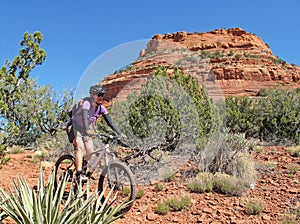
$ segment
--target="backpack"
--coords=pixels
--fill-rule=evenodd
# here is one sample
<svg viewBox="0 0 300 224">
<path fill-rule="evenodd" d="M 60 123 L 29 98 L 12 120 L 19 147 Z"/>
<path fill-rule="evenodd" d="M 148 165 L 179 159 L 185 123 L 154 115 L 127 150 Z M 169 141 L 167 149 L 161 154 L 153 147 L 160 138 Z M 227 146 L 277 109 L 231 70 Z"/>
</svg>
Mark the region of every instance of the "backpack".
<svg viewBox="0 0 300 224">
<path fill-rule="evenodd" d="M 85 97 L 77 103 L 73 105 L 71 109 L 67 113 L 70 119 L 67 121 L 66 130 L 69 142 L 72 143 L 75 138 L 74 130 L 73 128 L 72 119 L 73 115 L 75 115 L 81 106 L 82 106 L 83 102 L 87 100 L 91 102 L 92 99 L 89 97 Z"/>
<path fill-rule="evenodd" d="M 67 113 L 70 118 L 72 118 L 72 116 L 76 114 L 80 107 L 82 106 L 83 102 L 87 100 L 91 103 L 92 99 L 90 97 L 86 97 L 82 99 L 78 102 L 79 103 L 74 104 L 70 110 L 67 112 L 69 113 Z"/>
</svg>

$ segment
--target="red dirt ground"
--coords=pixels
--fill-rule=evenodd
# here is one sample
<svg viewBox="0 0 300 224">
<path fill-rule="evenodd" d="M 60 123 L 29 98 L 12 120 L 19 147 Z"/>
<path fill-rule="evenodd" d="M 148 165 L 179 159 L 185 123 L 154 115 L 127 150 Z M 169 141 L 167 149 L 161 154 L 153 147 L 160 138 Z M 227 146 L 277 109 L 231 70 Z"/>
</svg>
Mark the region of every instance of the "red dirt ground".
<svg viewBox="0 0 300 224">
<path fill-rule="evenodd" d="M 178 173 L 172 182 L 161 182 L 163 188 L 160 192 L 155 191 L 154 186 L 137 186 L 144 191 L 144 196 L 140 199 L 136 200 L 132 209 L 122 218 L 116 221 L 117 224 L 146 223 L 284 223 L 282 221 L 294 220 L 287 223 L 300 223 L 300 221 L 292 219 L 289 213 L 292 209 L 296 208 L 300 209 L 300 158 L 290 156 L 285 147 L 263 147 L 262 152 L 255 152 L 251 154 L 255 158 L 258 174 L 258 178 L 255 185 L 255 190 L 247 189 L 240 198 L 217 193 L 205 193 L 199 194 L 189 192 L 187 186 L 187 180 Z M 37 184 L 40 164 L 33 162 L 32 155 L 32 151 L 20 154 L 9 154 L 10 160 L 7 164 L 2 165 L 1 173 L 0 186 L 5 189 L 12 184 L 12 179 L 19 175 L 25 178 L 33 186 Z M 192 207 L 188 210 L 184 210 L 177 212 L 170 211 L 167 215 L 160 215 L 156 213 L 157 204 L 171 197 L 178 196 L 183 194 L 189 196 L 192 202 Z M 261 213 L 257 215 L 249 215 L 244 201 L 246 197 L 262 199 L 263 203 L 263 209 Z M 298 170 L 294 176 L 289 176 L 290 164 L 294 164 Z M 3 221 L 4 224 L 14 223 L 8 218 Z M 45 174 L 49 173 L 51 169 L 52 168 L 45 168 Z"/>
</svg>

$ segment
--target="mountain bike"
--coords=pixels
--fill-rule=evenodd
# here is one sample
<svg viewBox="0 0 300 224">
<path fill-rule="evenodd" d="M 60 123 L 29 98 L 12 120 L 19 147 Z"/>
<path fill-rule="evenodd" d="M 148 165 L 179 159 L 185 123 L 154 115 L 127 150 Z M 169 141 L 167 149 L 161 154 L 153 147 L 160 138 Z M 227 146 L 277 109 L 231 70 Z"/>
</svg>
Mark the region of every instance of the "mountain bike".
<svg viewBox="0 0 300 224">
<path fill-rule="evenodd" d="M 122 203 L 126 203 L 126 207 L 122 209 L 118 212 L 118 215 L 123 214 L 128 211 L 129 211 L 133 204 L 135 197 L 136 185 L 134 175 L 128 166 L 124 163 L 116 160 L 115 154 L 113 151 L 113 147 L 118 140 L 116 136 L 101 134 L 93 134 L 94 142 L 97 138 L 101 143 L 99 149 L 95 143 L 95 150 L 89 155 L 85 155 L 83 158 L 83 173 L 87 172 L 87 163 L 88 165 L 87 157 L 91 157 L 90 161 L 93 161 L 95 167 L 97 167 L 90 177 L 88 176 L 91 188 L 95 188 L 100 194 L 105 191 L 101 200 L 103 204 L 109 192 L 113 187 L 113 191 L 117 194 L 115 201 L 109 201 L 109 197 L 107 200 L 113 205 L 117 205 Z M 60 157 L 55 164 L 55 188 L 57 188 L 59 181 L 63 180 L 67 174 L 69 185 L 64 193 L 66 198 L 70 192 L 67 191 L 73 190 L 76 191 L 77 187 L 80 186 L 75 176 L 76 172 L 75 161 L 75 157 L 70 154 L 65 154 Z"/>
</svg>

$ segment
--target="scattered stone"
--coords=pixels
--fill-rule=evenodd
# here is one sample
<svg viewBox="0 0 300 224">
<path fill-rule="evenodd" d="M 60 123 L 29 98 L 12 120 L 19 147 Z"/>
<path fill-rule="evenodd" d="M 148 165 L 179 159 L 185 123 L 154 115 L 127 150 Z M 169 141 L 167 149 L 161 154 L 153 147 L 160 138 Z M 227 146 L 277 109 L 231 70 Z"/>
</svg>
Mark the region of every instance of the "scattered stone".
<svg viewBox="0 0 300 224">
<path fill-rule="evenodd" d="M 295 188 L 290 188 L 289 191 L 289 193 L 293 194 L 297 194 L 299 191 L 299 189 Z"/>
<path fill-rule="evenodd" d="M 154 221 L 158 219 L 159 215 L 154 213 L 155 212 L 150 212 L 152 213 L 148 213 L 147 216 L 147 220 L 152 221 Z"/>
<path fill-rule="evenodd" d="M 271 217 L 270 216 L 265 214 L 265 215 L 262 216 L 262 219 L 268 221 L 272 220 L 271 219 Z"/>
<path fill-rule="evenodd" d="M 143 213 L 149 209 L 149 206 L 147 204 L 139 206 L 138 211 L 141 211 L 139 212 Z"/>
</svg>

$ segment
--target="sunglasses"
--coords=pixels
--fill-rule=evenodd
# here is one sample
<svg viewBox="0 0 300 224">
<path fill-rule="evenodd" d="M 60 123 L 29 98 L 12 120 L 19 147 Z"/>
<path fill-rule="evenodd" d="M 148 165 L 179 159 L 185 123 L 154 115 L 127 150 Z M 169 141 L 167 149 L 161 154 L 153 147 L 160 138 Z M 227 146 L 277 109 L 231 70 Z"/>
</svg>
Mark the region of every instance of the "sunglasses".
<svg viewBox="0 0 300 224">
<path fill-rule="evenodd" d="M 105 96 L 103 95 L 105 94 L 100 93 L 96 96 L 101 97 Z"/>
</svg>

